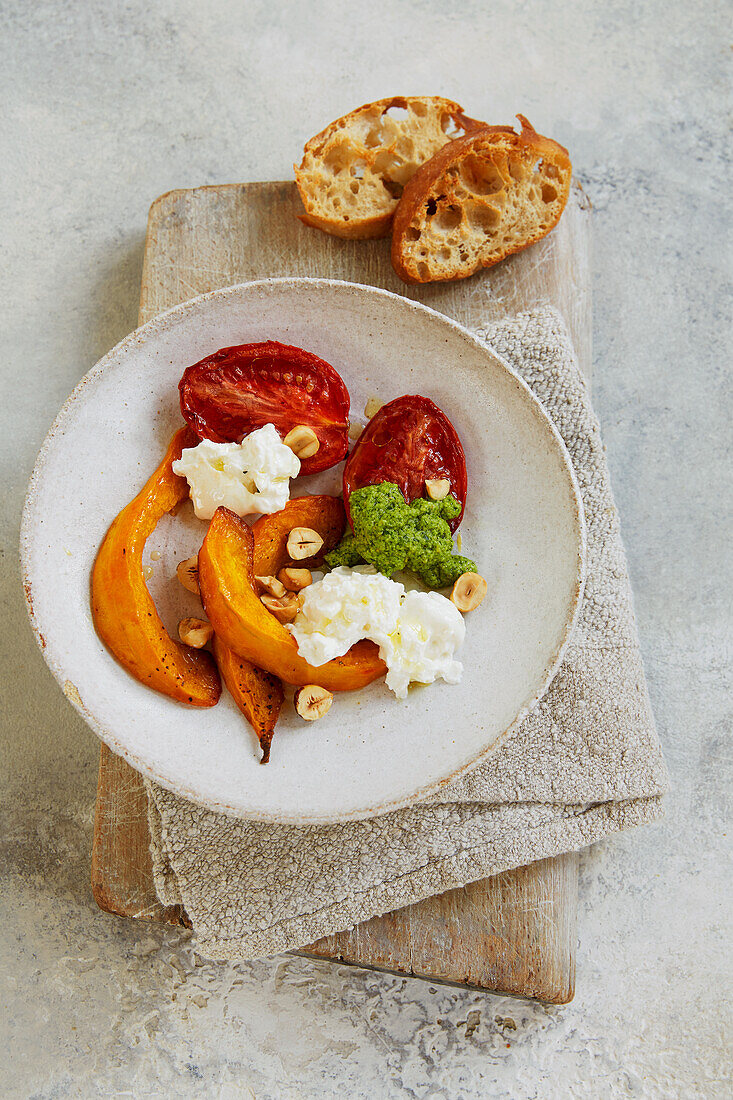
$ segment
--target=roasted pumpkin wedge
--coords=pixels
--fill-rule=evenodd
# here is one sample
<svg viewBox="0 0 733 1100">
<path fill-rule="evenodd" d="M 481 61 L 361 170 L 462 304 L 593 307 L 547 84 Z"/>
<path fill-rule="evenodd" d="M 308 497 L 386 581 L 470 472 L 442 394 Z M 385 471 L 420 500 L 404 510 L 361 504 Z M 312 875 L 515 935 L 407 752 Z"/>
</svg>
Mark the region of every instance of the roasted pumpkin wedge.
<svg viewBox="0 0 733 1100">
<path fill-rule="evenodd" d="M 240 710 L 251 725 L 259 741 L 263 753 L 260 763 L 265 764 L 269 761 L 271 743 L 284 698 L 282 683 L 276 676 L 257 667 L 247 660 L 234 653 L 215 634 L 212 640 L 212 647 L 218 668 L 226 686 Z"/>
<path fill-rule="evenodd" d="M 172 463 L 181 457 L 182 448 L 196 445 L 196 437 L 186 427 L 175 434 L 161 463 L 140 492 L 114 520 L 98 552 L 92 575 L 92 610 L 95 626 L 100 637 L 120 663 L 140 682 L 182 703 L 197 707 L 209 707 L 217 703 L 221 692 L 221 681 L 210 653 L 184 645 L 170 637 L 162 623 L 144 579 L 142 557 L 145 543 L 161 518 L 188 497 L 187 481 L 172 472 Z"/>
<path fill-rule="evenodd" d="M 262 604 L 256 590 L 254 576 L 254 539 L 252 531 L 243 520 L 227 509 L 221 507 L 215 512 L 199 554 L 199 586 L 206 613 L 220 641 L 235 653 L 293 685 L 318 684 L 334 692 L 360 689 L 387 672 L 376 646 L 370 641 L 358 642 L 343 656 L 316 667 L 308 664 L 299 654 L 293 637 Z M 319 530 L 316 520 L 310 525 Z"/>
<path fill-rule="evenodd" d="M 327 495 L 314 495 L 291 499 L 281 511 L 263 516 L 252 527 L 254 542 L 254 576 L 274 576 L 283 567 L 292 563 L 287 550 L 288 535 L 295 528 L 310 528 L 317 531 L 323 540 L 323 545 L 316 556 L 305 560 L 298 560 L 297 566 L 312 569 L 320 565 L 326 553 L 336 547 L 341 539 L 346 521 L 345 509 L 341 498 Z"/>
</svg>

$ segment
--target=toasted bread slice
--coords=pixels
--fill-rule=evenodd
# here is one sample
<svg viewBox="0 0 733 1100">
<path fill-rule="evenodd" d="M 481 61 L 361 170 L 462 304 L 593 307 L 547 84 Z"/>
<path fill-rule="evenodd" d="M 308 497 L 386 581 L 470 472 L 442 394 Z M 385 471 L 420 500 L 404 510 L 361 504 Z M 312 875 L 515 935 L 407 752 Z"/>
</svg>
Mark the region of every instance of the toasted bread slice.
<svg viewBox="0 0 733 1100">
<path fill-rule="evenodd" d="M 300 167 L 294 166 L 296 181 L 305 210 L 299 217 L 305 223 L 342 238 L 359 239 L 382 237 L 389 235 L 393 215 L 404 186 L 420 165 L 453 138 L 485 125 L 464 115 L 459 104 L 440 97 L 392 97 L 366 104 L 336 120 L 306 143 Z"/>
<path fill-rule="evenodd" d="M 541 239 L 557 224 L 568 199 L 572 169 L 566 148 L 536 132 L 522 115 L 518 116 L 523 128 L 519 134 L 509 127 L 487 127 L 470 133 L 442 148 L 412 176 L 405 188 L 394 216 L 391 257 L 394 270 L 407 283 L 462 279 Z"/>
</svg>

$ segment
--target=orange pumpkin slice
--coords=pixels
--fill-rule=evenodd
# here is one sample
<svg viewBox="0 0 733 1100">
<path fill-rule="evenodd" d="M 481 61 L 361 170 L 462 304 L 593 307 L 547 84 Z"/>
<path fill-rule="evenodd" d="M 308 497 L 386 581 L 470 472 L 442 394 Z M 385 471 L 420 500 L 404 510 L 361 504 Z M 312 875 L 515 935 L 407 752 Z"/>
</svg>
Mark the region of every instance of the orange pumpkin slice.
<svg viewBox="0 0 733 1100">
<path fill-rule="evenodd" d="M 271 743 L 284 698 L 282 683 L 276 676 L 257 667 L 228 648 L 215 634 L 212 640 L 212 646 L 217 665 L 226 686 L 238 707 L 252 727 L 258 739 L 263 753 L 260 763 L 265 764 L 269 761 Z"/>
<path fill-rule="evenodd" d="M 144 579 L 142 557 L 146 541 L 164 515 L 188 497 L 188 482 L 172 472 L 172 463 L 180 458 L 183 447 L 196 446 L 194 434 L 186 427 L 175 434 L 161 463 L 140 492 L 114 520 L 99 550 L 92 573 L 92 613 L 97 633 L 118 661 L 140 682 L 182 703 L 197 707 L 210 707 L 218 702 L 222 683 L 210 653 L 184 645 L 170 637 L 162 623 Z"/>
<path fill-rule="evenodd" d="M 358 642 L 343 656 L 316 667 L 309 664 L 298 654 L 297 645 L 292 636 L 262 604 L 256 590 L 254 566 L 255 538 L 251 529 L 235 513 L 220 507 L 215 513 L 199 554 L 199 584 L 206 613 L 220 640 L 231 650 L 293 685 L 318 684 L 334 692 L 360 689 L 385 673 L 387 668 L 379 656 L 377 646 L 369 641 Z M 279 568 L 288 561 L 268 549 L 268 557 L 258 558 L 258 567 L 264 567 L 265 561 Z M 319 531 L 317 518 L 308 525 Z"/>
</svg>

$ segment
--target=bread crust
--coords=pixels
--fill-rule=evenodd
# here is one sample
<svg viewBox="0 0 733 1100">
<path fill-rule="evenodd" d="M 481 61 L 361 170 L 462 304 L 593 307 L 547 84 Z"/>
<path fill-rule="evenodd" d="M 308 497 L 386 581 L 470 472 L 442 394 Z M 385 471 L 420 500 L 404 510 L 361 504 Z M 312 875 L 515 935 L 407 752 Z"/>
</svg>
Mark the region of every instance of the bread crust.
<svg viewBox="0 0 733 1100">
<path fill-rule="evenodd" d="M 334 121 L 306 142 L 301 164 L 293 168 L 304 211 L 297 216 L 305 224 L 344 239 L 370 239 L 388 236 L 401 191 L 408 178 L 441 144 L 454 139 L 445 130 L 446 124 L 462 135 L 486 125 L 466 115 L 459 103 L 436 96 L 393 96 L 365 104 Z M 403 109 L 408 116 L 404 123 L 390 119 L 391 126 L 383 127 L 383 121 L 392 108 Z M 426 153 L 416 148 L 417 161 L 411 160 L 410 147 L 418 141 Z M 363 175 L 356 175 L 352 169 L 355 162 Z M 336 211 L 336 202 L 343 208 Z M 382 136 L 381 129 L 390 131 Z M 438 118 L 442 126 L 435 127 Z"/>
<path fill-rule="evenodd" d="M 555 141 L 536 132 L 524 116 L 518 115 L 522 130 L 518 134 L 512 127 L 487 126 L 474 130 L 444 146 L 414 174 L 405 187 L 394 216 L 391 257 L 394 270 L 403 281 L 410 284 L 463 279 L 544 237 L 557 223 L 568 200 L 572 171 L 568 151 Z M 432 229 L 442 221 L 457 223 L 445 233 Z M 492 222 L 495 228 L 494 239 L 502 233 L 506 239 L 492 247 Z M 472 173 L 477 176 L 472 190 L 470 179 Z M 456 256 L 442 255 L 453 250 Z"/>
<path fill-rule="evenodd" d="M 391 233 L 394 211 L 378 217 L 366 218 L 359 221 L 343 224 L 331 219 L 319 217 L 314 214 L 305 213 L 297 215 L 298 219 L 306 225 L 342 239 L 379 239 L 389 237 Z"/>
</svg>

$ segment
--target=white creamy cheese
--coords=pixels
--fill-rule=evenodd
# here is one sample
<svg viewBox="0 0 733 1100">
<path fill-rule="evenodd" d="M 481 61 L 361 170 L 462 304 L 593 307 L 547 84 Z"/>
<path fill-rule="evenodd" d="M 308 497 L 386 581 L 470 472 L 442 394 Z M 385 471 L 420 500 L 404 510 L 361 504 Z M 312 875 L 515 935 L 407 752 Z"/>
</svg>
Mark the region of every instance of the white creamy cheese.
<svg viewBox="0 0 733 1100">
<path fill-rule="evenodd" d="M 345 653 L 356 642 L 365 638 L 375 641 L 388 668 L 386 684 L 400 698 L 406 698 L 409 682 L 431 683 L 440 677 L 450 683 L 458 683 L 462 674 L 462 664 L 454 657 L 465 638 L 465 623 L 462 615 L 449 599 L 435 592 L 406 592 L 404 586 L 374 571 L 372 567 L 339 567 L 303 591 L 304 603 L 293 624 L 288 627 L 297 642 L 300 655 L 312 665 L 317 666 Z"/>
<path fill-rule="evenodd" d="M 240 516 L 256 513 L 271 514 L 283 508 L 288 503 L 290 490 L 289 479 L 297 477 L 300 470 L 300 461 L 291 449 L 284 444 L 273 424 L 267 424 L 246 436 L 240 444 L 230 443 L 219 444 L 203 439 L 196 447 L 183 450 L 180 459 L 172 464 L 173 472 L 187 479 L 196 517 L 210 520 L 219 506 L 224 506 Z"/>
</svg>

